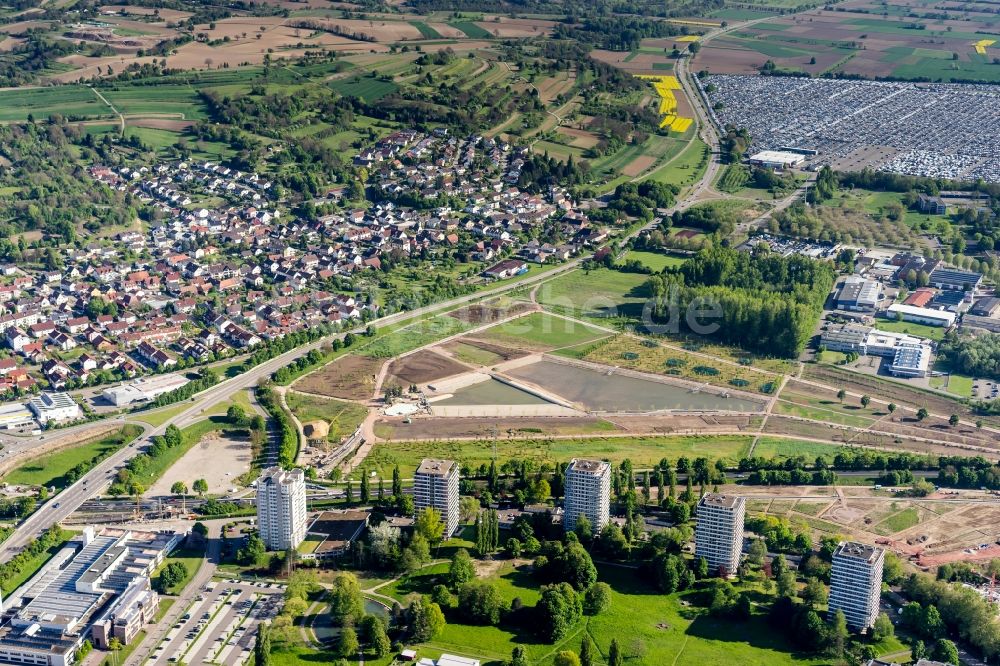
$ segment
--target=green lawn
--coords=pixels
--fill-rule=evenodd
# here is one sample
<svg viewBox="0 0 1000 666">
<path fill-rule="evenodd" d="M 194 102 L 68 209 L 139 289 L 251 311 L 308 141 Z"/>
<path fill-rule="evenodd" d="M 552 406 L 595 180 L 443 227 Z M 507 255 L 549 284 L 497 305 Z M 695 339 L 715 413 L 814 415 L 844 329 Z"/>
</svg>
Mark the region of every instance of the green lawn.
<svg viewBox="0 0 1000 666">
<path fill-rule="evenodd" d="M 606 337 L 610 334 L 577 321 L 571 321 L 548 313 L 537 312 L 491 327 L 476 336 L 500 343 L 537 349 L 549 349 L 579 345 Z"/>
<path fill-rule="evenodd" d="M 505 460 L 513 458 L 530 459 L 538 463 L 568 462 L 573 457 L 583 456 L 609 460 L 616 463 L 629 458 L 637 468 L 650 468 L 664 458 L 676 459 L 681 456 L 736 461 L 747 454 L 752 437 L 748 436 L 705 436 L 619 437 L 585 437 L 570 439 L 524 439 L 514 440 L 498 439 L 496 443 L 498 459 Z M 376 445 L 366 461 L 366 467 L 388 478 L 395 464 L 399 464 L 403 478 L 409 478 L 424 457 L 434 457 L 451 459 L 475 468 L 482 464 L 488 464 L 493 456 L 493 441 L 429 441 L 382 443 Z"/>
<path fill-rule="evenodd" d="M 699 178 L 707 165 L 708 146 L 696 137 L 685 150 L 675 159 L 651 174 L 649 179 L 659 182 L 672 184 L 682 187 L 692 184 Z"/>
<path fill-rule="evenodd" d="M 169 555 L 153 574 L 151 579 L 155 587 L 158 585 L 159 577 L 160 572 L 170 563 L 178 562 L 182 564 L 186 567 L 188 574 L 186 578 L 168 590 L 163 591 L 167 594 L 179 594 L 194 576 L 200 568 L 204 561 L 204 549 L 179 548 Z"/>
<path fill-rule="evenodd" d="M 678 266 L 682 264 L 686 261 L 685 257 L 674 256 L 661 253 L 633 250 L 626 253 L 623 257 L 624 261 L 638 261 L 655 272 L 659 272 L 666 268 Z"/>
<path fill-rule="evenodd" d="M 943 340 L 945 332 L 945 327 L 930 326 L 916 323 L 879 318 L 874 322 L 877 329 L 891 332 L 904 333 L 937 341 Z"/>
<path fill-rule="evenodd" d="M 834 408 L 815 407 L 789 402 L 783 398 L 775 404 L 775 413 L 789 415 L 812 420 L 856 427 L 866 427 L 872 424 L 873 419 L 845 413 Z"/>
<path fill-rule="evenodd" d="M 86 464 L 96 458 L 103 458 L 120 448 L 141 434 L 142 430 L 138 426 L 126 425 L 121 429 L 103 437 L 94 439 L 79 445 L 30 460 L 3 477 L 3 482 L 20 485 L 54 486 L 58 491 L 69 485 L 71 481 L 65 475 L 77 466 Z"/>
<path fill-rule="evenodd" d="M 955 374 L 949 374 L 945 376 L 930 378 L 929 383 L 931 387 L 940 389 L 965 398 L 971 398 L 972 394 L 973 378 L 968 376 Z"/>
</svg>

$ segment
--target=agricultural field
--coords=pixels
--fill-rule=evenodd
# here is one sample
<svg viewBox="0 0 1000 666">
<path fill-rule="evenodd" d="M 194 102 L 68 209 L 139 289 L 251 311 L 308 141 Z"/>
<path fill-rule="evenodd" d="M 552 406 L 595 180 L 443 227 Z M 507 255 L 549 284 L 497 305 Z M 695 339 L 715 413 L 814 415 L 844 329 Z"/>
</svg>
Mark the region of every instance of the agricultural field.
<svg viewBox="0 0 1000 666">
<path fill-rule="evenodd" d="M 991 60 L 997 55 L 994 46 L 984 44 L 991 39 L 1000 41 L 1000 30 L 985 17 L 969 13 L 946 13 L 948 18 L 917 18 L 911 6 L 897 0 L 870 11 L 863 0 L 842 3 L 837 12 L 815 9 L 742 27 L 707 43 L 694 59 L 695 68 L 717 73 L 753 74 L 769 59 L 781 70 L 816 75 L 843 74 L 874 78 L 884 77 L 929 79 L 935 81 L 971 81 L 1000 82 L 1000 69 Z"/>
<path fill-rule="evenodd" d="M 619 462 L 627 458 L 638 468 L 652 467 L 664 457 L 674 459 L 681 456 L 737 461 L 748 452 L 752 436 L 721 435 L 717 436 L 677 436 L 645 437 L 627 436 L 613 437 L 586 436 L 570 439 L 500 439 L 496 441 L 497 455 L 500 460 L 515 458 L 534 460 L 538 464 L 564 462 L 574 457 L 585 456 Z M 493 441 L 488 438 L 476 441 L 409 441 L 402 443 L 381 442 L 375 446 L 365 463 L 368 468 L 386 478 L 390 476 L 394 466 L 399 464 L 403 478 L 409 478 L 424 457 L 444 457 L 475 468 L 493 458 Z"/>
</svg>

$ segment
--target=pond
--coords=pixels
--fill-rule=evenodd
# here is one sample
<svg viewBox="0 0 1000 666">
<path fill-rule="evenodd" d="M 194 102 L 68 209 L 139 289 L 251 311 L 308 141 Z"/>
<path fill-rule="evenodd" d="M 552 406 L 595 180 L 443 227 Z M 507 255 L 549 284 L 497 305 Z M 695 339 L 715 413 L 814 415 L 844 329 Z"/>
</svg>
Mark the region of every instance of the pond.
<svg viewBox="0 0 1000 666">
<path fill-rule="evenodd" d="M 624 411 L 639 412 L 664 410 L 707 411 L 762 411 L 763 405 L 758 401 L 736 397 L 726 397 L 707 390 L 694 391 L 688 387 L 614 373 L 611 367 L 605 372 L 583 367 L 542 360 L 510 370 L 506 373 L 516 379 L 522 379 L 575 403 L 584 405 L 587 409 L 597 411 Z"/>
<path fill-rule="evenodd" d="M 339 635 L 341 628 L 332 625 L 328 606 L 324 606 L 313 622 L 313 628 L 318 639 L 322 642 L 326 643 L 331 641 Z M 384 617 L 388 617 L 389 613 L 389 609 L 380 603 L 371 599 L 364 598 L 364 610 L 366 614 L 378 615 Z"/>
</svg>

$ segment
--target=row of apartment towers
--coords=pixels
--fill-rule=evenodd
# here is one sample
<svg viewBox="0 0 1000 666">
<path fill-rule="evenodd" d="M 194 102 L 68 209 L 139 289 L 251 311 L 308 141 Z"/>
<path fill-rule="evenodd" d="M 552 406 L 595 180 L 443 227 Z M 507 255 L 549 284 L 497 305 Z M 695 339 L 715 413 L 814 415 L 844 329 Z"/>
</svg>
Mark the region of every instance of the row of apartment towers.
<svg viewBox="0 0 1000 666">
<path fill-rule="evenodd" d="M 834 553 L 829 600 L 830 614 L 841 609 L 851 627 L 862 630 L 872 626 L 879 612 L 879 601 L 885 552 L 882 548 L 855 542 L 841 542 Z M 305 537 L 306 527 L 305 477 L 301 469 L 285 470 L 274 468 L 265 471 L 257 482 L 257 510 L 260 534 L 269 550 L 283 550 L 297 547 Z M 696 512 L 695 555 L 706 559 L 711 571 L 723 576 L 732 575 L 737 570 L 744 548 L 745 497 L 708 492 L 699 500 Z M 573 459 L 565 471 L 563 524 L 567 530 L 574 529 L 580 516 L 587 516 L 595 534 L 610 522 L 611 464 L 600 460 Z M 414 507 L 417 514 L 428 508 L 438 510 L 444 523 L 446 538 L 459 529 L 459 465 L 451 460 L 424 459 L 415 472 L 413 486 Z"/>
</svg>

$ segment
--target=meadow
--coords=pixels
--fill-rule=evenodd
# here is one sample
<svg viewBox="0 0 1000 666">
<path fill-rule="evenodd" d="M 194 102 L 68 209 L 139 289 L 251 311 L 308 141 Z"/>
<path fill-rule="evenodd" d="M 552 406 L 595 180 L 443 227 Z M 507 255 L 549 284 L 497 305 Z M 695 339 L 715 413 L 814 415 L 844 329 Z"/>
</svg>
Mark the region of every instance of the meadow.
<svg viewBox="0 0 1000 666">
<path fill-rule="evenodd" d="M 570 321 L 548 313 L 540 313 L 536 312 L 502 323 L 476 334 L 478 338 L 505 345 L 543 350 L 574 346 L 595 341 L 610 334 L 577 321 Z"/>
<path fill-rule="evenodd" d="M 86 463 L 97 457 L 102 458 L 106 457 L 140 435 L 142 431 L 138 426 L 127 425 L 112 433 L 89 441 L 82 444 L 38 457 L 28 461 L 3 477 L 3 482 L 12 484 L 55 487 L 58 492 L 71 482 L 66 478 L 66 474 L 79 465 Z"/>
<path fill-rule="evenodd" d="M 679 457 L 719 459 L 736 462 L 747 453 L 752 438 L 748 436 L 724 436 L 603 437 L 583 437 L 571 439 L 498 439 L 496 443 L 498 459 L 503 460 L 514 458 L 534 460 L 537 464 L 567 462 L 574 457 L 583 456 L 607 460 L 617 463 L 627 458 L 638 468 L 652 467 L 665 457 L 675 460 Z M 441 457 L 454 460 L 475 468 L 493 459 L 493 441 L 437 441 L 430 440 L 399 443 L 378 443 L 366 460 L 366 467 L 387 478 L 396 464 L 400 466 L 403 477 L 408 479 L 424 457 Z"/>
</svg>

